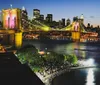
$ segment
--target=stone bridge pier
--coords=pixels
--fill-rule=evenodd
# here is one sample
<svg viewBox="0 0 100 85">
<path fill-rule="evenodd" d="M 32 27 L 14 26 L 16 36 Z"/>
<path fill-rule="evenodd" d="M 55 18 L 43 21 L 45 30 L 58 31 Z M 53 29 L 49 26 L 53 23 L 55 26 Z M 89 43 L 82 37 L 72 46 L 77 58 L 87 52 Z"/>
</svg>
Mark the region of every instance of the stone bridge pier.
<svg viewBox="0 0 100 85">
<path fill-rule="evenodd" d="M 7 45 L 11 45 L 17 47 L 15 48 L 20 48 L 22 45 L 22 32 L 17 32 L 13 30 L 0 30 L 0 44 Z"/>
</svg>

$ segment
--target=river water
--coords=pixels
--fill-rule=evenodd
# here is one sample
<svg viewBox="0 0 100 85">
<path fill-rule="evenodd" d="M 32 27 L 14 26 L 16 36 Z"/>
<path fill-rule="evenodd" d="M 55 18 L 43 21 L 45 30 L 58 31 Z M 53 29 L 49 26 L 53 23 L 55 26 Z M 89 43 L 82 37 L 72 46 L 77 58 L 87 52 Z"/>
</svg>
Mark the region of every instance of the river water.
<svg viewBox="0 0 100 85">
<path fill-rule="evenodd" d="M 71 43 L 64 43 L 66 44 L 51 43 L 53 42 L 49 43 L 51 42 L 47 43 L 30 41 L 26 41 L 22 44 L 32 44 L 38 48 L 38 49 L 43 50 L 54 51 L 61 54 L 74 54 L 78 56 L 79 57 L 85 58 L 84 59 L 85 65 L 91 64 L 99 66 L 100 64 L 100 45 L 98 44 L 99 45 L 91 44 L 87 44 Z M 100 68 L 98 67 L 94 68 L 89 68 L 81 69 L 73 70 L 67 73 L 67 72 L 57 77 L 52 81 L 52 85 L 100 85 Z"/>
</svg>

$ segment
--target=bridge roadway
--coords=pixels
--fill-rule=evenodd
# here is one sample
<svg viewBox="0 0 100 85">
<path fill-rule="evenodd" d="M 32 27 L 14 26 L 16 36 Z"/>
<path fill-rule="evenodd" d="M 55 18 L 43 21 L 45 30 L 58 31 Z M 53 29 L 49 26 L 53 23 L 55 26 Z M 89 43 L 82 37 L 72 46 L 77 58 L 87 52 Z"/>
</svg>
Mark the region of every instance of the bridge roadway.
<svg viewBox="0 0 100 85">
<path fill-rule="evenodd" d="M 76 31 L 70 31 L 60 30 L 56 29 L 58 30 L 53 30 L 53 29 L 49 31 L 37 30 L 29 30 L 25 29 L 27 30 L 21 30 L 22 33 L 30 33 L 30 32 L 34 34 L 42 34 L 51 35 L 49 36 L 55 35 L 68 36 L 72 36 L 72 32 L 78 32 Z M 0 32 L 1 35 L 8 35 L 6 34 L 11 35 L 12 34 L 13 36 L 16 32 L 16 30 L 10 29 L 11 30 L 1 29 Z M 89 36 L 83 38 L 89 38 L 88 41 L 89 39 L 92 40 L 90 38 L 92 37 L 88 37 L 90 36 L 94 33 L 92 32 L 80 32 L 81 35 L 80 36 L 86 35 L 89 34 L 87 35 Z M 94 38 L 96 38 L 95 35 Z M 83 39 L 82 36 L 81 39 Z"/>
<path fill-rule="evenodd" d="M 60 31 L 59 29 L 53 29 L 48 31 L 43 31 L 43 30 L 29 30 L 29 29 L 25 29 L 25 30 L 19 30 L 24 33 L 24 32 L 75 32 L 75 31 L 70 31 L 70 30 L 63 30 L 61 29 Z M 17 31 L 13 29 L 0 29 L 0 33 L 8 33 L 8 34 L 15 33 Z M 88 33 L 88 32 L 81 32 L 81 33 Z M 77 32 L 77 31 L 76 32 Z"/>
</svg>

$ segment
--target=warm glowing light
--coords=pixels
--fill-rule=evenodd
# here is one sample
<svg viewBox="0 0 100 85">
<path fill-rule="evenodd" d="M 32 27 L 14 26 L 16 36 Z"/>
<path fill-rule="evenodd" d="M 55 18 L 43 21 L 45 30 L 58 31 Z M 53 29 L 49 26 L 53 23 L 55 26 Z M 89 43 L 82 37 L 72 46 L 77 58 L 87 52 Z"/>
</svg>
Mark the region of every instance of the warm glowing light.
<svg viewBox="0 0 100 85">
<path fill-rule="evenodd" d="M 37 52 L 42 55 L 46 53 L 43 51 L 39 51 L 41 52 Z"/>
<path fill-rule="evenodd" d="M 74 31 L 78 31 L 79 25 L 78 21 L 77 23 L 74 24 Z"/>
<path fill-rule="evenodd" d="M 19 48 L 22 46 L 22 33 L 21 32 L 19 33 L 15 33 L 15 45 L 18 49 Z"/>
<path fill-rule="evenodd" d="M 46 26 L 41 28 L 43 29 L 41 30 L 48 31 L 50 30 L 50 28 Z"/>
</svg>

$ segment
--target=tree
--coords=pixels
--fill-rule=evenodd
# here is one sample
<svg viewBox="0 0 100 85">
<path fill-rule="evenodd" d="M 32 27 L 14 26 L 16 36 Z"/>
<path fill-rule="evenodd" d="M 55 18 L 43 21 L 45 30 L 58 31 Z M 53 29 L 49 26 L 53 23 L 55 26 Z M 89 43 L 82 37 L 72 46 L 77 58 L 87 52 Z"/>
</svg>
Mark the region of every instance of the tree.
<svg viewBox="0 0 100 85">
<path fill-rule="evenodd" d="M 42 68 L 44 64 L 44 60 L 43 60 L 42 56 L 40 56 L 39 52 L 38 54 L 38 49 L 37 49 L 32 45 L 26 45 L 24 46 L 20 49 L 17 51 L 17 55 L 21 63 L 23 64 L 27 63 L 31 68 L 31 69 L 35 70 L 35 68 Z"/>
<path fill-rule="evenodd" d="M 64 56 L 62 54 L 58 54 L 54 52 L 50 52 L 49 54 L 44 55 L 44 59 L 45 57 L 47 67 L 48 67 L 52 69 L 52 67 L 56 67 L 61 66 L 64 62 Z"/>
<path fill-rule="evenodd" d="M 77 64 L 77 60 L 78 60 L 76 55 L 69 55 L 68 59 L 67 59 L 70 63 L 75 64 Z"/>
<path fill-rule="evenodd" d="M 27 63 L 31 62 L 32 59 L 34 54 L 38 53 L 38 50 L 32 45 L 26 45 L 24 46 L 17 51 L 17 53 L 16 53 L 19 59 L 22 63 Z"/>
</svg>

